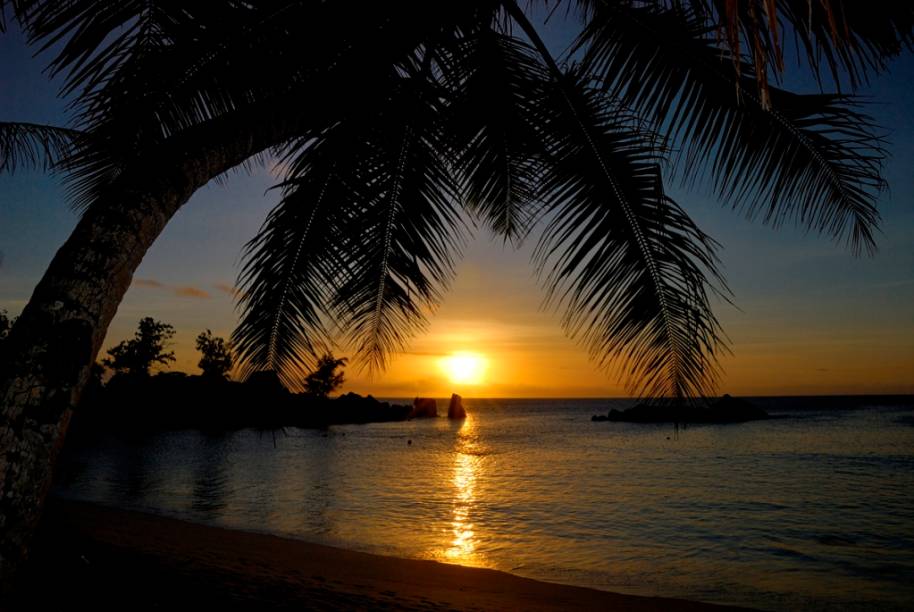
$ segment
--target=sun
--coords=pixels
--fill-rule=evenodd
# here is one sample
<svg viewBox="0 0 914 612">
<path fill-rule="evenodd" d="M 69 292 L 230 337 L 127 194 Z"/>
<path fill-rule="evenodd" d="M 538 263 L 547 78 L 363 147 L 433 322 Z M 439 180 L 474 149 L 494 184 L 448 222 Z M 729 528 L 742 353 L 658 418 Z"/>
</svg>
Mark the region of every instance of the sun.
<svg viewBox="0 0 914 612">
<path fill-rule="evenodd" d="M 444 373 L 447 375 L 451 383 L 458 384 L 477 385 L 483 382 L 488 362 L 486 358 L 478 353 L 466 352 L 457 352 L 441 359 L 439 364 Z"/>
</svg>

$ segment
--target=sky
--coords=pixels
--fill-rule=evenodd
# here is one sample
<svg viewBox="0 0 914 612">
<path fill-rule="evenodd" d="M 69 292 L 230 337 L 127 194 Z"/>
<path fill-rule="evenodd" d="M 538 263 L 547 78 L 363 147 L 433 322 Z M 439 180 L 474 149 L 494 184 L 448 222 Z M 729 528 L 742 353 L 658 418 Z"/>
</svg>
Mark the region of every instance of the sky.
<svg viewBox="0 0 914 612">
<path fill-rule="evenodd" d="M 905 56 L 860 92 L 873 101 L 866 109 L 887 134 L 889 155 L 883 172 L 891 188 L 878 199 L 883 221 L 876 256 L 858 258 L 832 240 L 791 227 L 774 229 L 743 218 L 706 193 L 671 187 L 671 194 L 721 246 L 720 255 L 735 305 L 718 302 L 714 309 L 729 338 L 732 354 L 722 358 L 724 374 L 719 391 L 739 395 L 791 395 L 865 393 L 914 393 L 914 88 L 910 88 L 914 59 Z M 372 377 L 351 364 L 344 389 L 383 397 L 446 396 L 455 391 L 469 397 L 615 397 L 627 395 L 623 384 L 590 362 L 585 349 L 563 336 L 559 313 L 542 309 L 542 292 L 529 261 L 534 239 L 517 250 L 482 230 L 467 246 L 454 283 L 424 333 L 415 337 L 405 353 L 395 356 L 387 372 Z M 268 189 L 277 182 L 275 170 L 268 167 L 233 174 L 224 183 L 205 186 L 181 209 L 146 255 L 108 331 L 105 348 L 131 336 L 140 317 L 151 316 L 176 326 L 174 370 L 197 372 L 193 338 L 205 328 L 228 338 L 237 321 L 232 294 L 244 243 L 253 236 L 278 197 Z M 51 259 L 77 222 L 59 182 L 36 171 L 0 176 L 0 308 L 14 315 L 21 310 Z M 65 122 L 65 102 L 57 97 L 59 82 L 50 82 L 42 72 L 48 57 L 34 58 L 15 28 L 0 37 L 0 121 Z M 454 352 L 472 352 L 482 357 L 482 371 L 470 381 L 459 381 L 441 362 Z M 561 48 L 567 35 L 562 24 L 543 28 L 553 48 Z M 336 356 L 351 356 L 342 346 Z"/>
</svg>

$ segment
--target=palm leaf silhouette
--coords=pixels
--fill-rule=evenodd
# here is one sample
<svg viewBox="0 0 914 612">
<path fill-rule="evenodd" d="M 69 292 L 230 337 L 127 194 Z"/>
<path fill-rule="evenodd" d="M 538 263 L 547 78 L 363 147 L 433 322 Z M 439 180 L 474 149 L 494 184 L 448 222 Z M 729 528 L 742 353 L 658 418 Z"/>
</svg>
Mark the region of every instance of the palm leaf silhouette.
<svg viewBox="0 0 914 612">
<path fill-rule="evenodd" d="M 721 331 L 708 302 L 709 280 L 719 281 L 712 241 L 696 227 L 686 214 L 663 191 L 659 154 L 650 145 L 652 139 L 636 131 L 593 90 L 583 85 L 574 73 L 563 76 L 542 103 L 555 108 L 556 121 L 550 127 L 554 161 L 544 185 L 549 196 L 548 221 L 535 255 L 552 301 L 565 306 L 564 326 L 571 336 L 583 340 L 598 363 L 618 370 L 632 391 L 645 396 L 684 398 L 706 396 L 714 387 L 718 373 L 715 357 L 723 349 Z"/>
<path fill-rule="evenodd" d="M 495 29 L 493 23 L 465 37 L 445 58 L 445 81 L 454 92 L 454 101 L 449 109 L 455 130 L 461 140 L 461 153 L 456 165 L 462 183 L 462 196 L 470 210 L 481 216 L 493 232 L 516 244 L 520 243 L 530 230 L 540 206 L 540 188 L 546 151 L 541 132 L 546 119 L 536 104 L 536 92 L 546 80 L 545 69 L 532 48 L 524 42 Z"/>
<path fill-rule="evenodd" d="M 286 167 L 279 203 L 246 249 L 240 280 L 241 322 L 234 335 L 245 372 L 274 368 L 291 386 L 325 346 L 345 337 L 368 367 L 376 371 L 424 325 L 451 281 L 470 218 L 515 244 L 539 231 L 535 260 L 551 303 L 564 308 L 566 331 L 583 342 L 598 363 L 615 368 L 637 394 L 689 397 L 711 393 L 718 373 L 716 356 L 727 347 L 708 300 L 728 293 L 716 267 L 715 245 L 665 193 L 663 173 L 710 187 L 724 203 L 773 225 L 790 222 L 849 243 L 855 251 L 873 251 L 883 154 L 879 134 L 854 97 L 838 93 L 794 94 L 781 87 L 784 41 L 790 35 L 813 75 L 857 86 L 913 42 L 914 8 L 905 4 L 810 3 L 806 0 L 647 2 L 580 0 L 560 5 L 581 17 L 580 36 L 568 56 L 581 62 L 561 69 L 516 1 L 440 3 L 433 12 L 418 4 L 317 3 L 292 0 L 264 3 L 220 3 L 217 7 L 178 3 L 22 0 L 2 3 L 36 46 L 51 54 L 50 73 L 64 78 L 64 93 L 73 97 L 71 132 L 0 128 L 3 166 L 48 164 L 63 170 L 76 207 L 94 206 L 127 169 L 140 174 L 152 153 L 201 132 L 211 123 L 272 114 L 299 127 L 269 145 Z"/>
<path fill-rule="evenodd" d="M 41 169 L 46 171 L 59 170 L 68 158 L 74 154 L 83 135 L 79 131 L 53 126 L 20 122 L 0 122 L 0 172 L 14 172 L 21 168 Z"/>
<path fill-rule="evenodd" d="M 854 250 L 874 250 L 873 231 L 880 220 L 874 202 L 882 187 L 881 166 L 883 151 L 871 119 L 856 110 L 853 97 L 831 94 L 797 95 L 775 87 L 768 87 L 769 104 L 764 105 L 754 87 L 751 66 L 744 63 L 741 76 L 730 68 L 731 61 L 714 45 L 713 35 L 698 17 L 681 8 L 668 9 L 608 2 L 600 7 L 603 17 L 592 21 L 578 43 L 588 48 L 586 62 L 612 95 L 655 124 L 660 125 L 681 149 L 679 173 L 691 181 L 706 168 L 720 200 L 776 226 L 791 219 L 800 225 L 849 243 Z"/>
</svg>

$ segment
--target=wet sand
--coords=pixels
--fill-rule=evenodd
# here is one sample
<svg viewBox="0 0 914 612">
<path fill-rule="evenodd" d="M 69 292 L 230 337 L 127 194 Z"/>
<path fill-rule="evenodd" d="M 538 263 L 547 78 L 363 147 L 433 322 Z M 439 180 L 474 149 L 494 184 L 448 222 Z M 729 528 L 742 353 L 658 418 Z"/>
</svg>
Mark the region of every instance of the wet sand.
<svg viewBox="0 0 914 612">
<path fill-rule="evenodd" d="M 735 609 L 674 599 L 631 596 L 528 579 L 499 571 L 369 554 L 267 535 L 210 527 L 151 515 L 110 509 L 88 504 L 55 500 L 49 503 L 36 543 L 30 568 L 23 578 L 18 601 L 6 601 L 7 609 L 53 609 L 87 606 L 91 609 L 225 609 L 408 610 L 615 610 L 638 611 L 683 610 L 691 611 Z"/>
</svg>

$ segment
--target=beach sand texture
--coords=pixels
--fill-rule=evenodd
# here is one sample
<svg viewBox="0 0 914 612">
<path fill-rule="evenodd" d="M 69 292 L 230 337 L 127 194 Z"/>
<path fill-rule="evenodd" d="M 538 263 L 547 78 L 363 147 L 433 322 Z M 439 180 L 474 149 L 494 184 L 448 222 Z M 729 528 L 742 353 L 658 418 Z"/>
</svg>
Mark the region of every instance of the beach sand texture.
<svg viewBox="0 0 914 612">
<path fill-rule="evenodd" d="M 374 555 L 267 535 L 210 527 L 152 515 L 105 508 L 91 504 L 54 500 L 48 506 L 28 574 L 24 576 L 20 597 L 3 605 L 8 610 L 81 608 L 134 610 L 141 609 L 258 610 L 283 609 L 316 610 L 599 610 L 642 611 L 681 610 L 691 611 L 737 609 L 673 599 L 640 597 L 532 580 L 493 570 Z"/>
</svg>

